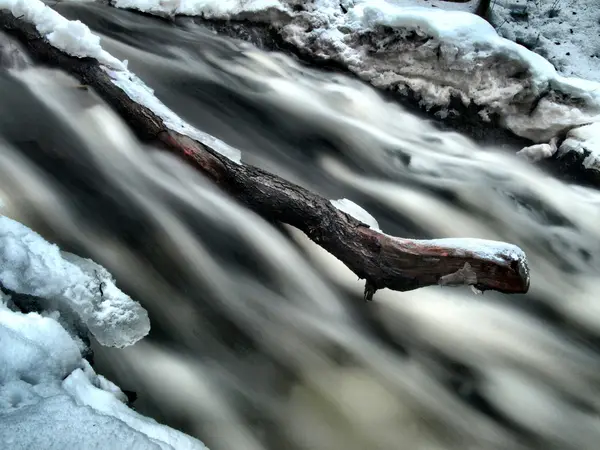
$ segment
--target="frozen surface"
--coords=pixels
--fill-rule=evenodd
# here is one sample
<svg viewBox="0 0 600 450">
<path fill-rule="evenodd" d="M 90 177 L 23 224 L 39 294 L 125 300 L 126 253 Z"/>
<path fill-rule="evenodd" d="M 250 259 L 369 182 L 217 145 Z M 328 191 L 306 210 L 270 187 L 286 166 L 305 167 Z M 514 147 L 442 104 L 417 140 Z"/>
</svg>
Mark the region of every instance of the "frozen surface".
<svg viewBox="0 0 600 450">
<path fill-rule="evenodd" d="M 531 146 L 526 147 L 517 152 L 518 155 L 524 157 L 531 162 L 536 162 L 552 156 L 557 152 L 556 138 L 552 138 L 550 143 L 535 144 Z"/>
<path fill-rule="evenodd" d="M 197 450 L 206 449 L 201 442 L 182 433 L 160 424 L 133 411 L 124 403 L 127 398 L 117 386 L 96 372 L 83 357 L 77 341 L 59 323 L 60 314 L 55 311 L 25 314 L 16 310 L 9 295 L 0 290 L 0 448 L 13 450 L 38 449 L 63 450 L 67 448 L 84 449 L 122 449 Z M 147 327 L 147 315 L 142 308 L 116 289 L 105 269 L 92 262 L 73 255 L 65 254 L 22 225 L 0 215 L 0 280 L 4 288 L 53 298 L 59 295 L 62 301 L 75 302 L 74 307 L 83 317 L 99 338 L 100 343 L 128 343 L 141 332 L 140 323 Z M 92 272 L 98 279 L 106 281 L 105 294 L 111 299 L 98 303 L 89 297 L 89 277 Z"/>
<path fill-rule="evenodd" d="M 570 130 L 558 151 L 560 156 L 570 152 L 574 152 L 585 156 L 583 164 L 588 169 L 593 169 L 600 172 L 600 121 L 594 123 Z"/>
<path fill-rule="evenodd" d="M 13 15 L 35 25 L 40 34 L 52 45 L 70 55 L 78 57 L 91 57 L 97 59 L 105 68 L 115 85 L 119 86 L 133 100 L 145 106 L 162 119 L 166 127 L 204 143 L 238 164 L 242 160 L 240 151 L 209 135 L 198 130 L 187 123 L 167 107 L 155 96 L 153 91 L 127 69 L 127 63 L 120 61 L 102 49 L 99 37 L 91 32 L 87 26 L 79 21 L 71 21 L 66 19 L 39 0 L 0 0 L 0 9 L 10 10 Z M 249 7 L 256 3 L 258 9 L 260 3 L 264 6 L 267 2 L 243 2 Z M 145 1 L 143 5 L 153 11 L 150 6 L 153 2 Z M 225 6 L 218 11 L 225 11 Z M 169 4 L 161 1 L 162 5 Z M 228 2 L 222 2 L 224 6 Z"/>
<path fill-rule="evenodd" d="M 121 8 L 135 9 L 143 11 L 171 15 L 175 14 L 198 15 L 202 14 L 208 18 L 229 18 L 237 16 L 243 13 L 254 13 L 268 11 L 279 11 L 284 12 L 288 9 L 278 0 L 165 0 L 115 0 L 115 6 Z"/>
<path fill-rule="evenodd" d="M 338 209 L 348 214 L 358 220 L 366 224 L 371 228 L 377 231 L 380 231 L 378 222 L 373 216 L 364 209 L 355 203 L 349 200 L 344 198 L 339 200 L 332 200 L 331 203 Z"/>
<path fill-rule="evenodd" d="M 41 236 L 19 223 L 5 216 L 0 216 L 0 282 L 5 288 L 18 293 L 42 298 L 59 304 L 61 308 L 70 310 L 82 321 L 101 344 L 110 346 L 121 347 L 135 343 L 149 333 L 150 325 L 147 313 L 140 305 L 117 288 L 111 275 L 102 267 L 89 260 L 65 253 L 61 253 L 58 247 L 45 241 Z"/>
<path fill-rule="evenodd" d="M 112 417 L 125 424 L 130 428 L 139 432 L 146 436 L 161 449 L 191 450 L 205 448 L 200 442 L 184 434 L 169 427 L 162 425 L 151 419 L 137 413 L 121 402 L 113 393 L 94 386 L 84 372 L 80 369 L 76 369 L 62 383 L 63 388 L 75 401 L 78 406 L 89 407 L 101 414 Z"/>
<path fill-rule="evenodd" d="M 0 307 L 0 360 L 0 385 L 4 386 L 8 383 L 21 381 L 34 385 L 51 382 L 63 378 L 80 365 L 81 355 L 77 346 L 66 331 L 54 320 L 34 313 L 24 314 L 10 311 L 3 301 Z M 6 397 L 2 395 L 3 403 L 2 409 L 9 406 L 4 403 Z"/>
<path fill-rule="evenodd" d="M 53 392 L 43 392 L 50 396 L 38 395 L 32 387 L 14 384 L 3 388 L 11 398 L 26 399 L 24 404 L 18 404 L 16 408 L 8 413 L 0 413 L 0 445 L 4 448 L 14 450 L 42 449 L 46 450 L 83 449 L 108 450 L 121 449 L 144 450 L 159 450 L 172 447 L 161 446 L 117 419 L 97 412 L 90 408 L 78 406 L 70 396 L 62 392 L 58 387 L 54 387 Z"/>
<path fill-rule="evenodd" d="M 436 239 L 424 241 L 413 241 L 419 242 L 421 246 L 442 247 L 464 251 L 465 254 L 471 253 L 479 256 L 480 258 L 503 263 L 514 261 L 517 262 L 526 262 L 526 256 L 523 250 L 515 245 L 499 241 L 488 240 L 472 238 L 446 238 L 442 239 Z"/>
<path fill-rule="evenodd" d="M 498 36 L 493 27 L 479 17 L 469 13 L 412 7 L 399 7 L 383 1 L 373 0 L 355 3 L 345 14 L 335 13 L 329 17 L 329 22 L 319 28 L 304 27 L 297 21 L 285 26 L 282 31 L 284 37 L 298 46 L 312 51 L 318 56 L 340 60 L 361 77 L 382 88 L 403 90 L 407 88 L 419 94 L 425 106 L 450 106 L 451 98 L 458 98 L 466 105 L 473 103 L 478 106 L 482 118 L 497 117 L 504 126 L 521 136 L 540 142 L 545 142 L 566 129 L 598 119 L 600 112 L 600 84 L 573 81 L 560 77 L 548 61 L 523 47 Z M 314 13 L 309 13 L 302 19 L 310 24 L 316 20 Z"/>
<path fill-rule="evenodd" d="M 539 0 L 535 1 L 519 0 L 497 0 L 491 9 L 491 19 L 501 36 L 521 44 L 547 58 L 562 75 L 579 77 L 600 82 L 600 19 L 597 0 Z"/>
<path fill-rule="evenodd" d="M 77 346 L 66 331 L 54 319 L 34 313 L 24 314 L 10 310 L 7 305 L 8 297 L 0 292 L 0 388 L 0 448 L 13 450 L 36 449 L 63 450 L 67 448 L 84 449 L 157 449 L 188 450 L 205 448 L 201 442 L 184 434 L 157 423 L 134 412 L 123 403 L 126 397 L 117 386 L 94 372 L 90 365 L 83 359 Z"/>
</svg>

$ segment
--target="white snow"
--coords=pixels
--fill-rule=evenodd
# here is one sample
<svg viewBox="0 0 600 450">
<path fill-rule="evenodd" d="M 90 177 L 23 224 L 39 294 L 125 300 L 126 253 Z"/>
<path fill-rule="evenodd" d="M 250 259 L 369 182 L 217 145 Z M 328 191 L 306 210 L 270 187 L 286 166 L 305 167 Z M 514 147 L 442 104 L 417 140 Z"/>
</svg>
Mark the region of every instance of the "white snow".
<svg viewBox="0 0 600 450">
<path fill-rule="evenodd" d="M 600 172 L 600 122 L 596 122 L 591 124 L 569 130 L 565 139 L 558 150 L 558 155 L 563 155 L 570 152 L 574 152 L 583 155 L 585 151 L 589 152 L 584 161 L 584 166 L 589 169 L 594 169 Z"/>
<path fill-rule="evenodd" d="M 93 385 L 89 378 L 82 369 L 76 369 L 62 382 L 62 387 L 74 400 L 78 406 L 87 406 L 101 414 L 117 419 L 132 429 L 137 431 L 148 437 L 162 449 L 189 450 L 206 448 L 200 442 L 180 432 L 139 414 L 128 407 L 113 393 Z"/>
<path fill-rule="evenodd" d="M 376 231 L 380 231 L 379 225 L 376 219 L 369 213 L 364 209 L 355 203 L 350 200 L 344 198 L 344 199 L 335 200 L 331 200 L 331 203 L 338 209 L 348 214 L 354 218 L 368 225 L 372 229 Z"/>
<path fill-rule="evenodd" d="M 13 15 L 35 25 L 38 32 L 54 46 L 68 54 L 79 57 L 91 57 L 97 59 L 101 64 L 118 69 L 125 69 L 124 64 L 102 49 L 99 37 L 93 34 L 88 27 L 79 21 L 70 21 L 65 18 L 38 0 L 0 0 L 0 9 L 10 10 Z"/>
<path fill-rule="evenodd" d="M 505 242 L 472 238 L 442 238 L 444 239 L 420 240 L 415 240 L 411 242 L 418 243 L 420 247 L 437 247 L 450 248 L 457 251 L 457 254 L 463 255 L 474 254 L 480 258 L 500 263 L 515 262 L 524 262 L 527 260 L 524 251 L 516 245 L 510 244 Z"/>
<path fill-rule="evenodd" d="M 178 14 L 194 16 L 195 15 L 202 15 L 207 18 L 231 18 L 239 15 L 243 13 L 256 13 L 270 10 L 284 12 L 288 12 L 288 8 L 282 4 L 279 0 L 116 0 L 114 6 L 120 8 L 135 9 L 147 12 L 157 13 L 171 15 Z"/>
<path fill-rule="evenodd" d="M 491 9 L 491 19 L 501 36 L 524 45 L 547 58 L 562 75 L 579 77 L 600 82 L 600 40 L 598 6 L 597 0 L 498 0 L 493 2 Z"/>
<path fill-rule="evenodd" d="M 67 332 L 54 320 L 34 313 L 28 314 L 23 314 L 9 310 L 3 301 L 0 305 L 0 343 L 0 385 L 4 386 L 9 382 L 24 381 L 32 385 L 60 380 L 80 365 L 81 357 L 80 351 Z"/>
<path fill-rule="evenodd" d="M 45 241 L 41 236 L 19 223 L 5 216 L 0 216 L 0 282 L 3 287 L 17 293 L 39 297 L 58 304 L 59 308 L 74 313 L 102 345 L 121 347 L 131 345 L 148 334 L 150 325 L 147 313 L 141 306 L 117 288 L 111 275 L 102 267 L 89 260 L 59 251 L 58 247 Z"/>
<path fill-rule="evenodd" d="M 54 450 L 63 450 L 67 448 L 112 450 L 117 448 L 171 450 L 201 450 L 206 448 L 200 441 L 148 419 L 129 409 L 123 402 L 126 398 L 119 388 L 101 376 L 95 373 L 87 361 L 83 360 L 77 346 L 66 331 L 54 319 L 34 313 L 24 314 L 11 310 L 7 305 L 8 297 L 0 291 L 0 386 L 0 448 L 15 450 L 36 448 Z"/>
<path fill-rule="evenodd" d="M 9 10 L 15 16 L 35 25 L 40 34 L 53 46 L 72 56 L 95 58 L 104 67 L 114 84 L 120 88 L 133 100 L 149 109 L 164 121 L 165 126 L 171 129 L 201 142 L 235 162 L 240 164 L 241 156 L 240 151 L 188 124 L 176 114 L 164 105 L 143 82 L 127 69 L 127 62 L 120 61 L 102 49 L 99 37 L 91 32 L 87 26 L 79 21 L 71 21 L 66 19 L 39 0 L 0 0 L 0 10 Z M 257 2 L 249 1 L 248 7 Z M 144 4 L 149 5 L 151 1 Z"/>
<path fill-rule="evenodd" d="M 536 162 L 549 157 L 553 156 L 557 151 L 556 138 L 552 138 L 550 143 L 535 144 L 531 146 L 526 147 L 517 152 L 517 155 L 521 156 L 525 158 L 531 162 Z"/>
<path fill-rule="evenodd" d="M 491 25 L 477 16 L 465 12 L 433 10 L 415 7 L 401 8 L 383 1 L 372 0 L 358 3 L 342 18 L 335 18 L 336 32 L 331 25 L 318 39 L 334 41 L 328 44 L 333 48 L 339 48 L 339 56 L 348 64 L 349 68 L 376 85 L 385 86 L 403 83 L 422 95 L 423 102 L 428 105 L 448 105 L 451 95 L 461 98 L 465 104 L 474 103 L 483 108 L 483 117 L 497 113 L 507 128 L 519 135 L 540 142 L 546 142 L 560 132 L 572 127 L 600 119 L 600 84 L 572 81 L 559 76 L 549 62 L 540 56 L 513 42 L 499 37 Z M 403 41 L 386 47 L 385 43 L 375 43 L 375 51 L 380 45 L 385 53 L 384 64 L 369 56 L 366 51 L 374 49 L 354 41 L 345 34 L 339 35 L 340 24 L 357 34 L 381 26 L 393 27 L 400 35 L 408 36 Z M 560 100 L 558 95 L 549 95 L 541 100 L 531 116 L 530 111 L 539 96 L 549 90 L 564 95 L 568 100 Z M 432 38 L 416 45 L 408 40 L 410 31 L 423 38 Z M 314 31 L 309 33 L 314 37 L 320 33 Z M 328 43 L 322 42 L 319 47 L 325 47 Z"/>
</svg>

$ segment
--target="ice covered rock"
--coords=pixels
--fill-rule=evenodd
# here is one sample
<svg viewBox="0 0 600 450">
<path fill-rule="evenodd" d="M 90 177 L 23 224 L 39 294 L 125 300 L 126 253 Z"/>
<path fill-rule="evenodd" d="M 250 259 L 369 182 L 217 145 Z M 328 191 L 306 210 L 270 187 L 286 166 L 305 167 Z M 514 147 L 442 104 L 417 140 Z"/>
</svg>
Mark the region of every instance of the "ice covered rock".
<svg viewBox="0 0 600 450">
<path fill-rule="evenodd" d="M 55 302 L 62 308 L 73 312 L 102 345 L 121 347 L 133 344 L 149 333 L 150 325 L 147 313 L 139 304 L 117 288 L 111 275 L 102 267 L 91 261 L 66 253 L 61 252 L 57 246 L 46 241 L 38 234 L 21 224 L 5 216 L 0 216 L 0 282 L 3 287 L 14 292 L 42 298 Z"/>
</svg>

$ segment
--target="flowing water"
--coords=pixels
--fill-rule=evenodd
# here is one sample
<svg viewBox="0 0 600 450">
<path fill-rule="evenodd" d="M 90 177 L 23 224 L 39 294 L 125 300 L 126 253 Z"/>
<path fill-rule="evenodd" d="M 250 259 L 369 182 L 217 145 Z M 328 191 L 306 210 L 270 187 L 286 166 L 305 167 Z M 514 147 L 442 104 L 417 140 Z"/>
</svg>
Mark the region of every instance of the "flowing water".
<svg viewBox="0 0 600 450">
<path fill-rule="evenodd" d="M 523 247 L 530 260 L 531 288 L 527 295 L 473 294 L 469 289 L 432 287 L 405 293 L 378 291 L 372 304 L 361 302 L 363 285 L 343 264 L 291 228 L 267 222 L 241 206 L 176 159 L 136 140 L 120 119 L 90 91 L 78 89 L 76 81 L 59 72 L 25 64 L 0 74 L 0 192 L 4 213 L 22 221 L 66 249 L 96 259 L 114 274 L 120 287 L 149 309 L 153 328 L 148 338 L 124 350 L 100 348 L 93 343 L 95 368 L 137 396 L 135 409 L 198 437 L 214 450 L 355 449 L 596 449 L 600 438 L 600 207 L 599 193 L 559 181 L 514 156 L 515 146 L 501 142 L 485 147 L 455 132 L 442 131 L 349 76 L 309 68 L 282 54 L 271 54 L 215 34 L 192 21 L 175 24 L 100 5 L 57 5 L 68 18 L 79 18 L 102 36 L 104 48 L 128 63 L 168 106 L 199 128 L 242 150 L 244 163 L 257 165 L 330 198 L 350 198 L 374 215 L 385 233 L 407 237 L 475 237 L 509 241 Z"/>
</svg>

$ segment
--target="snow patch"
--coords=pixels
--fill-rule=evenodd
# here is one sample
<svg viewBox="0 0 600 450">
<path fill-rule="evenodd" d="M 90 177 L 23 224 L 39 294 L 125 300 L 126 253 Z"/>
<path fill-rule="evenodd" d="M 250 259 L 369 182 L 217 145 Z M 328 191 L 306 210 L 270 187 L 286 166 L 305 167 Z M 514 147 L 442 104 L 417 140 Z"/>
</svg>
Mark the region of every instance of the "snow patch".
<svg viewBox="0 0 600 450">
<path fill-rule="evenodd" d="M 62 307 L 74 313 L 102 345 L 121 347 L 131 345 L 148 334 L 150 325 L 147 313 L 141 306 L 117 288 L 111 275 L 106 269 L 90 260 L 66 253 L 62 253 L 56 245 L 48 243 L 38 234 L 19 223 L 4 216 L 0 216 L 0 282 L 3 287 L 17 293 L 30 295 L 58 303 Z"/>
<path fill-rule="evenodd" d="M 177 449 L 172 446 L 161 446 L 117 419 L 97 412 L 90 408 L 76 405 L 72 398 L 55 385 L 35 389 L 25 385 L 15 383 L 1 388 L 8 398 L 18 399 L 17 407 L 9 411 L 0 411 L 0 445 L 4 448 L 14 450 L 45 449 L 45 450 L 84 449 L 110 450 L 122 448 L 137 450 L 150 450 Z"/>
<path fill-rule="evenodd" d="M 441 238 L 443 239 L 421 240 L 415 240 L 410 242 L 418 243 L 419 247 L 435 247 L 450 248 L 456 251 L 458 255 L 466 257 L 470 254 L 475 254 L 478 258 L 493 261 L 499 263 L 521 262 L 525 263 L 527 259 L 523 250 L 515 245 L 499 241 L 471 238 Z"/>
<path fill-rule="evenodd" d="M 557 151 L 556 138 L 553 138 L 549 143 L 537 144 L 523 148 L 516 154 L 526 159 L 531 162 L 536 162 L 549 157 L 553 156 Z"/>
<path fill-rule="evenodd" d="M 191 450 L 198 449 L 205 449 L 204 445 L 198 441 L 184 434 L 169 427 L 162 425 L 151 419 L 137 413 L 125 405 L 112 393 L 95 386 L 81 369 L 75 369 L 62 383 L 62 387 L 74 400 L 76 405 L 89 407 L 100 414 L 117 419 L 125 424 L 131 429 L 139 432 L 146 436 L 161 449 Z"/>
<path fill-rule="evenodd" d="M 11 297 L 0 291 L 0 448 L 19 450 L 38 448 L 53 450 L 76 448 L 111 450 L 116 448 L 170 450 L 202 450 L 206 448 L 200 441 L 136 413 L 125 404 L 127 398 L 117 386 L 94 371 L 88 362 L 82 358 L 81 349 L 73 336 L 57 322 L 58 314 L 51 312 L 23 314 L 10 305 Z M 104 324 L 108 330 L 105 334 L 97 328 L 100 343 L 128 344 L 142 330 L 147 333 L 147 314 L 116 288 L 106 270 L 89 260 L 63 253 L 26 227 L 0 215 L 0 281 L 5 288 L 74 302 L 74 309 L 98 327 Z M 90 298 L 89 282 L 91 273 L 101 280 L 105 280 L 105 301 L 97 303 L 97 298 Z"/>
<path fill-rule="evenodd" d="M 355 203 L 349 200 L 344 198 L 344 199 L 335 200 L 331 200 L 332 205 L 338 209 L 348 214 L 357 220 L 368 225 L 372 229 L 376 231 L 381 231 L 378 223 L 376 219 L 364 209 Z"/>
<path fill-rule="evenodd" d="M 587 154 L 583 164 L 588 169 L 594 169 L 600 171 L 600 122 L 596 122 L 584 126 L 572 129 L 568 132 L 566 138 L 563 142 L 558 150 L 558 156 L 561 157 L 568 153 L 573 152 L 580 155 Z"/>
<path fill-rule="evenodd" d="M 110 390 L 95 386 L 93 380 L 104 378 L 95 374 L 78 352 L 65 331 L 51 319 L 45 319 L 36 314 L 23 314 L 11 311 L 3 307 L 0 311 L 0 338 L 5 344 L 0 349 L 1 374 L 0 383 L 0 447 L 15 450 L 37 448 L 60 450 L 67 448 L 89 448 L 111 450 L 116 448 L 170 450 L 202 450 L 206 448 L 200 441 L 142 416 L 130 409 L 122 401 L 124 396 L 114 384 Z"/>
<path fill-rule="evenodd" d="M 102 49 L 99 37 L 91 32 L 89 28 L 79 21 L 69 21 L 39 0 L 0 0 L 0 9 L 10 10 L 13 16 L 21 18 L 27 22 L 35 25 L 38 32 L 55 47 L 70 55 L 78 57 L 91 57 L 96 59 L 102 64 L 117 69 L 125 69 L 123 63 Z"/>
<path fill-rule="evenodd" d="M 67 332 L 54 320 L 35 313 L 26 314 L 10 311 L 5 304 L 0 304 L 0 369 L 0 385 L 5 385 L 10 382 L 22 380 L 30 384 L 38 384 L 64 378 L 78 366 L 81 360 L 80 351 Z"/>
<path fill-rule="evenodd" d="M 290 10 L 278 0 L 116 0 L 114 6 L 121 8 L 134 9 L 157 14 L 201 16 L 208 18 L 230 19 L 243 14 L 254 14 L 267 11 L 274 11 L 286 13 Z"/>
<path fill-rule="evenodd" d="M 597 0 L 570 0 L 542 1 L 500 0 L 494 2 L 490 9 L 492 22 L 497 28 L 501 36 L 516 42 L 547 58 L 562 75 L 580 77 L 600 82 L 600 43 L 598 5 Z"/>
</svg>

